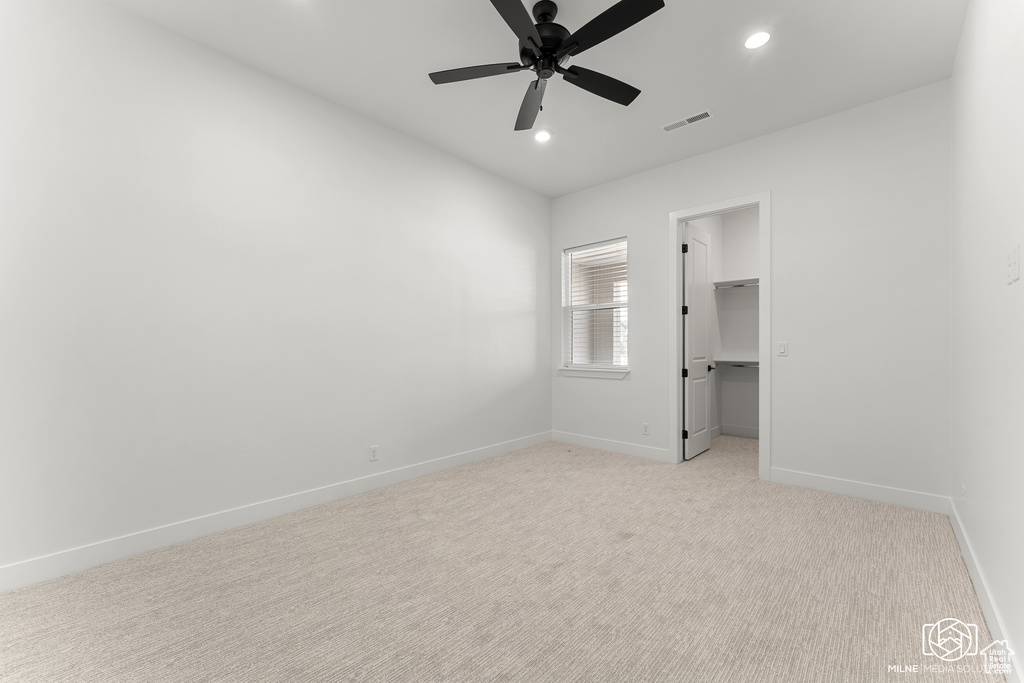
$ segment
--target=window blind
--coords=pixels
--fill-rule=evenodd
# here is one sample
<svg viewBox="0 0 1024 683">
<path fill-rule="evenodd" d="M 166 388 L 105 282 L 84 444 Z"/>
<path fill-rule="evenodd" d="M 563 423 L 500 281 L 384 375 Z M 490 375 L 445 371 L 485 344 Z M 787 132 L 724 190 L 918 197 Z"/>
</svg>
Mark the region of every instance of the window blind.
<svg viewBox="0 0 1024 683">
<path fill-rule="evenodd" d="M 626 239 L 571 249 L 565 251 L 566 282 L 563 311 L 566 341 L 566 364 L 570 366 L 599 367 L 624 367 L 628 365 L 628 272 Z"/>
</svg>

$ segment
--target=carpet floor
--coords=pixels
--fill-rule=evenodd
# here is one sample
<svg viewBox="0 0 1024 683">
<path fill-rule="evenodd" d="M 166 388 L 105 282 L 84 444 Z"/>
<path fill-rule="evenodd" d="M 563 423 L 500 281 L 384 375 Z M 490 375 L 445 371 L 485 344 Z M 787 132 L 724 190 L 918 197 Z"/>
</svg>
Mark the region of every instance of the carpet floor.
<svg viewBox="0 0 1024 683">
<path fill-rule="evenodd" d="M 978 626 L 982 648 L 991 640 L 948 519 L 942 515 L 757 480 L 755 440 L 719 436 L 710 451 L 680 466 L 558 442 L 550 442 L 0 595 L 0 681 L 7 683 L 233 682 L 440 681 L 606 682 L 677 681 L 728 682 L 998 681 L 969 656 L 955 663 L 922 654 L 922 627 L 950 617 Z"/>
</svg>

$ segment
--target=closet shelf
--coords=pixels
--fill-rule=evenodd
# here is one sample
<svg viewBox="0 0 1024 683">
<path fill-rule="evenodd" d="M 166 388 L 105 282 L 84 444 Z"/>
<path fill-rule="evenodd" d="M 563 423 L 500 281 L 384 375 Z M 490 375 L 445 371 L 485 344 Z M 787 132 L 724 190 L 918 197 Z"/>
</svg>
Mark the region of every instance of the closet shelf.
<svg viewBox="0 0 1024 683">
<path fill-rule="evenodd" d="M 742 367 L 759 368 L 759 360 L 727 360 L 715 359 L 715 366 L 732 367 Z"/>
<path fill-rule="evenodd" d="M 743 279 L 724 281 L 719 281 L 713 283 L 716 290 L 721 289 L 747 287 L 755 287 L 759 286 L 759 278 L 746 278 L 748 279 Z"/>
</svg>

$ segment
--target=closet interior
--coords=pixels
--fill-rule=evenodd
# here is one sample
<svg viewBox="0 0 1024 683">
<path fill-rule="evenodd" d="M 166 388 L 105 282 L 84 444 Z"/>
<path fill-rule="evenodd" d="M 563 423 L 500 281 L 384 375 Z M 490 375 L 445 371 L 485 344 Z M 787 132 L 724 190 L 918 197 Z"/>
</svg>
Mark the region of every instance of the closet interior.
<svg viewBox="0 0 1024 683">
<path fill-rule="evenodd" d="M 713 436 L 721 434 L 758 438 L 759 380 L 758 346 L 759 335 L 759 212 L 756 206 L 696 220 L 691 222 L 709 234 L 710 240 L 708 255 L 709 274 L 714 286 L 713 299 L 709 308 L 709 339 L 713 370 L 709 388 L 711 393 L 709 422 Z"/>
</svg>

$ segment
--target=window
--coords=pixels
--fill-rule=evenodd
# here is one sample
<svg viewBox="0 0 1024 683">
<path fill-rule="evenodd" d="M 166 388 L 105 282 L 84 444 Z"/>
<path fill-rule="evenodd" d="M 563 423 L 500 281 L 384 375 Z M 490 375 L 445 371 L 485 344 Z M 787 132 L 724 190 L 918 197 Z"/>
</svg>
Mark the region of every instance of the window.
<svg viewBox="0 0 1024 683">
<path fill-rule="evenodd" d="M 627 240 L 617 240 L 568 249 L 563 254 L 563 321 L 564 365 L 565 369 L 626 371 L 628 364 L 628 315 Z"/>
</svg>

